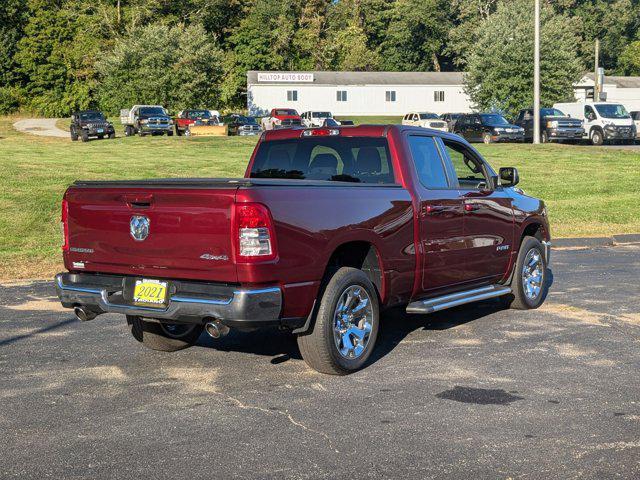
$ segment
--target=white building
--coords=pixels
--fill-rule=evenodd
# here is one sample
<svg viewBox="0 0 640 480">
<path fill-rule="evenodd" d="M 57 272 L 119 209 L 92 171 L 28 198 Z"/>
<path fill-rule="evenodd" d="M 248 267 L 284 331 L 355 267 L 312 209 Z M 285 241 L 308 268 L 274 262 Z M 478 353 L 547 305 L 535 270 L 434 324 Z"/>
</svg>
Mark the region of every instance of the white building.
<svg viewBox="0 0 640 480">
<path fill-rule="evenodd" d="M 247 76 L 247 107 L 250 114 L 259 116 L 267 113 L 273 108 L 294 108 L 300 113 L 307 111 L 329 111 L 336 115 L 403 115 L 411 111 L 427 111 L 439 114 L 471 111 L 471 103 L 463 88 L 463 74 L 458 72 L 333 72 L 329 71 L 287 72 L 248 71 Z"/>
<path fill-rule="evenodd" d="M 602 90 L 606 95 L 606 101 L 620 103 L 624 105 L 628 111 L 640 111 L 640 77 L 610 76 L 605 76 Z M 588 73 L 581 80 L 574 85 L 574 90 L 575 96 L 578 101 L 592 100 L 594 88 L 594 73 Z"/>
</svg>

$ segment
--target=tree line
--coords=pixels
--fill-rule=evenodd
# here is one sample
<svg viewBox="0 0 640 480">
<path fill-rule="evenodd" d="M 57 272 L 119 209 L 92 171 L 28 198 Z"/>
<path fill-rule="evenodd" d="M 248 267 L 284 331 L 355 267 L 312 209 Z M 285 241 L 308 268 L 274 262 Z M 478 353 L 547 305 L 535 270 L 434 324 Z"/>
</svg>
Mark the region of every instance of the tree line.
<svg viewBox="0 0 640 480">
<path fill-rule="evenodd" d="M 0 114 L 22 110 L 50 116 L 64 116 L 77 109 L 100 108 L 112 113 L 135 103 L 163 104 L 171 109 L 204 106 L 221 109 L 244 108 L 247 70 L 467 71 L 466 89 L 477 106 L 510 112 L 530 104 L 533 64 L 533 0 L 16 0 L 3 0 L 0 6 Z M 592 67 L 594 39 L 601 39 L 601 64 L 608 74 L 640 75 L 640 0 L 542 0 L 542 101 L 549 103 L 571 95 L 571 83 Z"/>
</svg>

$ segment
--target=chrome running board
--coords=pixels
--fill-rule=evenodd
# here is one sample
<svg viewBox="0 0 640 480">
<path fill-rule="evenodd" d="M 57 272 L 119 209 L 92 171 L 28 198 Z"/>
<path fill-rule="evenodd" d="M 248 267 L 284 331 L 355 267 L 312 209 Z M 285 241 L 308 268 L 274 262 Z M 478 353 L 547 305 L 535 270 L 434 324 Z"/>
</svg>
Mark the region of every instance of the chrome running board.
<svg viewBox="0 0 640 480">
<path fill-rule="evenodd" d="M 433 298 L 412 302 L 406 308 L 406 313 L 416 313 L 421 314 L 430 313 L 468 303 L 479 301 L 504 295 L 511 293 L 511 288 L 503 285 L 491 285 L 485 287 L 474 289 Z"/>
</svg>

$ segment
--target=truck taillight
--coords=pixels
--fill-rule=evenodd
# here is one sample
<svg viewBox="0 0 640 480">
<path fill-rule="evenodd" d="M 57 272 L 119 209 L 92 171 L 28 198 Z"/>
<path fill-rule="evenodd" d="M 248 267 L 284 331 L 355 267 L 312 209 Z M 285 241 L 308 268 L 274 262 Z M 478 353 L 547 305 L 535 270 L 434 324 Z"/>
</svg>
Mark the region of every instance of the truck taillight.
<svg viewBox="0 0 640 480">
<path fill-rule="evenodd" d="M 237 246 L 237 260 L 240 262 L 250 262 L 270 260 L 277 256 L 273 223 L 269 210 L 266 206 L 258 203 L 244 203 L 235 205 L 234 221 L 238 239 Z"/>
<path fill-rule="evenodd" d="M 68 203 L 66 199 L 62 199 L 61 216 L 60 226 L 62 238 L 62 247 L 63 251 L 67 251 L 69 248 L 69 243 L 68 220 Z"/>
</svg>

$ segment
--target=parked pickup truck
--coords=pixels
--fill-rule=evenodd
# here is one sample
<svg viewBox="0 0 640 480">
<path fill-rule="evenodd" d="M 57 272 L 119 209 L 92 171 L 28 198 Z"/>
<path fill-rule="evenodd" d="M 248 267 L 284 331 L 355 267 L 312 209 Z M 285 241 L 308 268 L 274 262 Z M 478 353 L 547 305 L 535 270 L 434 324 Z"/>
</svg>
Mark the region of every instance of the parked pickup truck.
<svg viewBox="0 0 640 480">
<path fill-rule="evenodd" d="M 265 132 L 257 143 L 243 179 L 206 178 L 123 181 L 77 181 L 66 190 L 62 203 L 63 258 L 67 271 L 56 276 L 57 293 L 64 307 L 73 308 L 80 321 L 108 312 L 125 314 L 134 338 L 155 350 L 172 351 L 194 344 L 203 330 L 216 339 L 232 328 L 247 329 L 276 325 L 295 334 L 304 360 L 317 371 L 341 375 L 361 368 L 374 349 L 383 309 L 402 305 L 409 313 L 426 313 L 498 296 L 515 309 L 530 309 L 542 305 L 547 291 L 550 236 L 545 204 L 515 188 L 519 180 L 516 168 L 501 168 L 497 174 L 475 149 L 457 135 L 398 125 L 277 130 Z"/>
<path fill-rule="evenodd" d="M 540 122 L 541 142 L 546 143 L 555 141 L 559 142 L 566 141 L 579 141 L 583 138 L 585 131 L 580 120 L 572 118 L 555 108 L 542 108 L 540 111 Z M 524 109 L 519 112 L 517 119 L 514 124 L 524 129 L 525 133 L 525 141 L 532 141 L 534 134 L 534 120 L 533 109 Z"/>
<path fill-rule="evenodd" d="M 261 128 L 266 131 L 281 128 L 289 128 L 302 125 L 302 121 L 300 116 L 296 110 L 285 108 L 273 108 L 268 117 L 261 118 Z"/>
<path fill-rule="evenodd" d="M 158 105 L 134 105 L 130 110 L 125 109 L 121 110 L 120 115 L 121 122 L 125 127 L 125 136 L 132 136 L 136 134 L 143 136 L 148 134 L 155 135 L 162 135 L 166 133 L 168 137 L 173 135 L 173 121 L 169 116 L 165 108 Z"/>
</svg>

